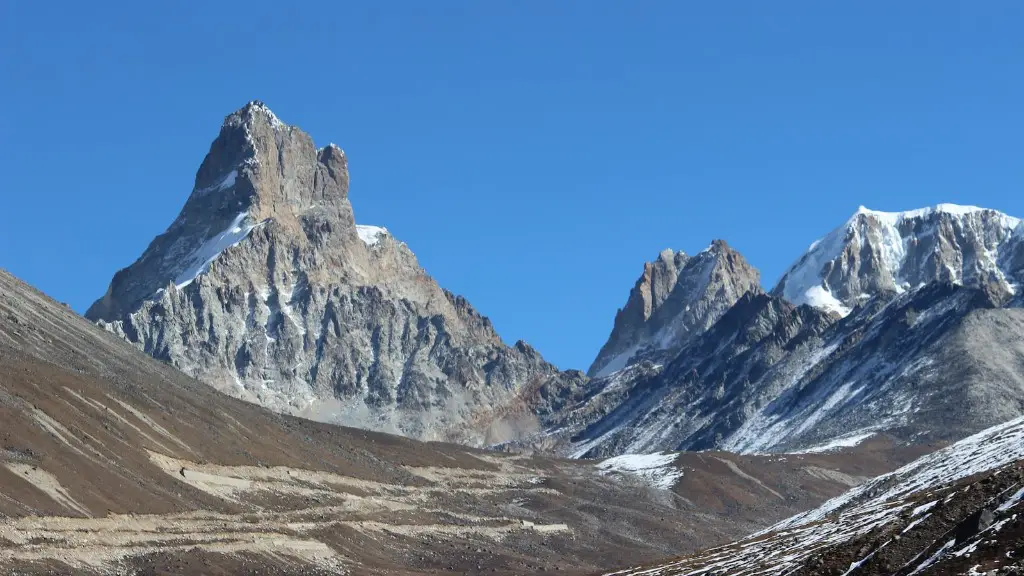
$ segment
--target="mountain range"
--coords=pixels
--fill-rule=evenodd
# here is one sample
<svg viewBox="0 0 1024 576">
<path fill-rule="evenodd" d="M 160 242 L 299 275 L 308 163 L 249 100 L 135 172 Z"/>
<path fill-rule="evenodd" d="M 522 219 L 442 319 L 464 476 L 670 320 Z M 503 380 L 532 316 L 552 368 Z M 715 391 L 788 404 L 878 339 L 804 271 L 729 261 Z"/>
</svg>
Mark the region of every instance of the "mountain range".
<svg viewBox="0 0 1024 576">
<path fill-rule="evenodd" d="M 279 120 L 264 104 L 254 101 L 227 117 L 197 174 L 194 188 L 180 214 L 132 265 L 116 273 L 106 294 L 91 306 L 85 316 L 151 355 L 224 392 L 281 412 L 417 438 L 541 451 L 575 457 L 673 450 L 723 449 L 745 453 L 811 449 L 853 444 L 878 433 L 905 442 L 952 441 L 1024 413 L 1024 322 L 1018 285 L 1024 276 L 1024 227 L 1019 220 L 993 210 L 946 204 L 897 214 L 862 209 L 800 256 L 770 291 L 762 288 L 758 271 L 722 239 L 695 255 L 665 249 L 644 270 L 615 318 L 612 332 L 586 373 L 558 370 L 526 343 L 504 344 L 489 321 L 464 299 L 441 288 L 418 264 L 412 251 L 382 227 L 356 224 L 348 194 L 346 155 L 334 144 L 317 149 L 308 134 Z"/>
</svg>

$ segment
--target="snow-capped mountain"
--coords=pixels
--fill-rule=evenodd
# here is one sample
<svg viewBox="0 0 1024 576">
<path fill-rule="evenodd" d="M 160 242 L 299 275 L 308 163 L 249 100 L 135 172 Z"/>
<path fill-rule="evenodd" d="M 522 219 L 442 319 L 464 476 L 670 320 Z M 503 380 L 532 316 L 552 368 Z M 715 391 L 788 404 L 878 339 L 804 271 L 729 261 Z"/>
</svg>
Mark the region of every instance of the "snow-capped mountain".
<svg viewBox="0 0 1024 576">
<path fill-rule="evenodd" d="M 773 292 L 796 304 L 809 304 L 845 315 L 855 306 L 884 291 L 899 293 L 931 282 L 942 281 L 973 286 L 985 286 L 1008 297 L 1014 295 L 1024 264 L 1024 250 L 1021 246 L 1024 230 L 1019 219 L 989 209 L 940 203 L 937 207 L 894 213 L 874 211 L 862 207 L 844 224 L 813 244 L 803 256 L 785 273 Z"/>
<path fill-rule="evenodd" d="M 759 274 L 742 256 L 723 241 L 717 239 L 706 249 L 691 257 L 680 251 L 664 250 L 654 262 L 645 263 L 643 272 L 630 294 L 625 306 L 617 312 L 611 335 L 588 370 L 588 375 L 598 377 L 613 373 L 642 358 L 670 357 L 684 344 L 711 326 L 745 293 L 760 291 Z"/>
<path fill-rule="evenodd" d="M 440 288 L 418 264 L 414 254 L 383 227 L 357 225 L 348 199 L 349 177 L 346 154 L 333 144 L 317 149 L 309 135 L 280 121 L 264 104 L 255 101 L 228 116 L 196 175 L 195 186 L 177 218 L 132 265 L 116 273 L 107 292 L 85 314 L 148 353 L 221 390 L 280 411 L 420 438 L 461 440 L 475 444 L 518 427 L 518 423 L 496 422 L 489 414 L 525 384 L 553 378 L 582 379 L 582 374 L 562 374 L 525 343 L 505 347 L 488 321 L 463 299 Z"/>
<path fill-rule="evenodd" d="M 1024 531 L 1024 420 L 1018 419 L 986 430 L 857 487 L 811 511 L 793 517 L 734 543 L 657 565 L 613 572 L 620 576 L 729 575 L 833 574 L 856 575 L 1020 574 L 1024 563 L 1019 537 Z"/>
<path fill-rule="evenodd" d="M 953 441 L 1024 412 L 1024 311 L 1017 309 L 1014 278 L 1019 277 L 1018 220 L 991 210 L 943 206 L 894 215 L 859 210 L 848 223 L 811 247 L 770 295 L 754 284 L 704 325 L 667 314 L 656 330 L 670 333 L 676 325 L 688 338 L 656 354 L 631 352 L 631 361 L 569 391 L 543 390 L 534 406 L 544 428 L 530 445 L 579 458 L 673 450 L 721 449 L 746 453 L 819 449 L 852 445 L 881 433 L 905 442 Z M 627 310 L 636 311 L 671 277 L 666 257 L 649 266 L 616 321 L 617 337 Z M 650 298 L 653 319 L 669 298 Z M 827 290 L 832 301 L 800 299 Z M 640 351 L 653 348 L 649 337 Z M 795 303 L 785 296 L 796 289 Z"/>
</svg>

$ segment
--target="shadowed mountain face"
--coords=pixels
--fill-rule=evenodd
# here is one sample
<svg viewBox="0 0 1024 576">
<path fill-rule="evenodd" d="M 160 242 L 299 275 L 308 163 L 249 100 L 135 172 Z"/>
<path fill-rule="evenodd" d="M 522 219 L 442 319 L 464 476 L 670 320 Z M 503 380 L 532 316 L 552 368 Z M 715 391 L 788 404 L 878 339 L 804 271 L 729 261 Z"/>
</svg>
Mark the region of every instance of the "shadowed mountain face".
<svg viewBox="0 0 1024 576">
<path fill-rule="evenodd" d="M 900 453 L 882 445 L 859 456 L 816 454 L 770 457 L 709 453 L 616 458 L 600 462 L 508 455 L 324 424 L 280 414 L 228 397 L 152 358 L 0 270 L 0 573 L 41 574 L 321 574 L 326 573 L 393 574 L 535 573 L 541 571 L 590 573 L 626 563 L 641 563 L 728 541 L 813 506 L 890 467 Z"/>
<path fill-rule="evenodd" d="M 853 445 L 877 433 L 893 434 L 907 442 L 956 440 L 977 430 L 1024 413 L 1024 310 L 997 308 L 987 295 L 975 289 L 936 284 L 915 292 L 859 308 L 841 321 L 807 306 L 796 307 L 769 295 L 747 296 L 716 325 L 664 367 L 640 365 L 611 377 L 602 390 L 569 412 L 580 415 L 575 422 L 564 417 L 560 434 L 569 439 L 569 453 L 588 456 L 667 449 L 723 449 L 743 452 L 788 451 Z"/>
<path fill-rule="evenodd" d="M 580 380 L 580 373 L 560 373 L 524 342 L 505 347 L 487 319 L 476 312 L 467 301 L 440 288 L 418 264 L 412 252 L 383 228 L 356 225 L 348 198 L 348 172 L 345 154 L 333 144 L 317 150 L 309 135 L 280 121 L 263 105 L 255 101 L 227 118 L 196 176 L 195 188 L 179 215 L 134 264 L 116 274 L 107 292 L 85 315 L 149 354 L 227 393 L 279 411 L 424 439 L 453 439 L 472 444 L 505 440 L 503 436 L 531 426 L 531 421 L 497 422 L 489 414 L 524 386 L 553 379 Z"/>
</svg>

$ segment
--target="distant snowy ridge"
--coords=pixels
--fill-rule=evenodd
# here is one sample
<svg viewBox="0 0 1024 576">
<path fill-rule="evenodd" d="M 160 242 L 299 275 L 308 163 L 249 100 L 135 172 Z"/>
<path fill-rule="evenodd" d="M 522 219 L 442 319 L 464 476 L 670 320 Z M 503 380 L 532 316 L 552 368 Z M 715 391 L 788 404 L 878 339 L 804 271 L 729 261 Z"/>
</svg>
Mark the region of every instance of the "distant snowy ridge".
<svg viewBox="0 0 1024 576">
<path fill-rule="evenodd" d="M 858 207 L 857 214 L 870 214 L 878 218 L 887 220 L 890 224 L 895 224 L 902 220 L 923 218 L 938 213 L 943 213 L 955 216 L 965 216 L 976 213 L 992 212 L 997 214 L 1006 221 L 1006 226 L 1013 229 L 1020 224 L 1021 219 L 1009 216 L 990 209 L 976 206 L 962 205 L 947 203 L 940 203 L 935 206 L 899 212 L 887 212 L 871 210 L 863 206 Z"/>
<path fill-rule="evenodd" d="M 774 292 L 796 304 L 806 304 L 845 315 L 857 304 L 884 290 L 901 292 L 932 281 L 941 280 L 962 284 L 999 283 L 1010 295 L 1017 289 L 1008 253 L 1019 245 L 1024 232 L 1020 219 L 986 208 L 948 204 L 940 204 L 934 207 L 898 212 L 883 212 L 861 207 L 848 221 L 811 245 L 807 251 L 781 278 Z"/>
</svg>

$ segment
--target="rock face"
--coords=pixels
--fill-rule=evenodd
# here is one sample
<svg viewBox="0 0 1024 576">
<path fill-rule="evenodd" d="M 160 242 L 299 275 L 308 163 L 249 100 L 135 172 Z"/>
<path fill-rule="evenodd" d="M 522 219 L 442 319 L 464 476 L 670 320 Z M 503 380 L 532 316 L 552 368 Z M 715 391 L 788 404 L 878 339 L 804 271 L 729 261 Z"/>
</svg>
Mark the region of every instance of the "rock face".
<svg viewBox="0 0 1024 576">
<path fill-rule="evenodd" d="M 773 292 L 792 302 L 830 309 L 845 315 L 856 305 L 881 292 L 900 293 L 933 282 L 945 282 L 984 287 L 1005 298 L 1014 295 L 1024 267 L 1024 227 L 1019 220 L 996 211 L 976 207 L 941 204 L 936 207 L 897 213 L 887 213 L 860 208 L 848 222 L 815 243 L 785 274 Z"/>
<path fill-rule="evenodd" d="M 632 290 L 625 306 L 617 312 L 611 335 L 588 370 L 588 375 L 598 377 L 613 373 L 644 357 L 651 359 L 654 355 L 670 357 L 687 342 L 711 326 L 744 294 L 760 292 L 759 273 L 722 240 L 716 240 L 705 250 L 690 258 L 684 252 L 663 251 L 654 262 L 645 263 L 643 273 Z"/>
<path fill-rule="evenodd" d="M 223 391 L 273 409 L 323 420 L 426 439 L 447 439 L 473 443 L 501 440 L 488 434 L 514 434 L 525 422 L 495 423 L 490 411 L 528 384 L 566 377 L 522 341 L 511 347 L 504 345 L 489 322 L 464 299 L 440 288 L 418 264 L 414 254 L 384 228 L 357 225 L 348 198 L 349 177 L 345 153 L 334 144 L 318 149 L 307 134 L 280 121 L 265 105 L 255 101 L 227 117 L 197 174 L 194 189 L 178 217 L 133 264 L 115 274 L 107 292 L 85 315 L 148 353 Z"/>
</svg>

